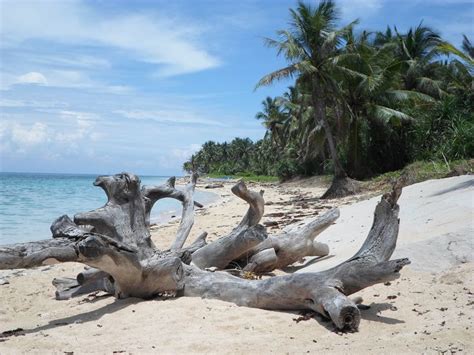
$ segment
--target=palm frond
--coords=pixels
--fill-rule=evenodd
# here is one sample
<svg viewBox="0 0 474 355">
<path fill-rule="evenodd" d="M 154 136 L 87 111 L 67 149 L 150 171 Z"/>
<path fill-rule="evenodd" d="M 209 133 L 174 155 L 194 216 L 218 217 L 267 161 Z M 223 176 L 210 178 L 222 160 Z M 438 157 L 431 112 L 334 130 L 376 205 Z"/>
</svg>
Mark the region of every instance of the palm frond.
<svg viewBox="0 0 474 355">
<path fill-rule="evenodd" d="M 339 66 L 335 68 L 336 71 L 340 71 L 342 74 L 347 76 L 351 78 L 358 78 L 364 80 L 368 79 L 367 78 L 367 75 L 363 73 L 357 71 L 344 66 Z"/>
<path fill-rule="evenodd" d="M 390 122 L 393 118 L 397 119 L 401 121 L 410 121 L 414 119 L 409 115 L 402 112 L 385 106 L 379 105 L 374 105 L 373 108 L 373 113 L 375 118 L 382 121 L 386 123 Z"/>
<path fill-rule="evenodd" d="M 473 65 L 474 67 L 474 59 L 457 48 L 448 42 L 444 42 L 438 45 L 438 50 L 444 54 L 448 55 L 452 54 L 457 56 L 463 60 L 469 65 L 472 67 Z"/>
<path fill-rule="evenodd" d="M 474 47 L 471 43 L 467 36 L 463 34 L 463 37 L 462 48 L 465 53 L 472 58 L 474 58 Z"/>
<path fill-rule="evenodd" d="M 303 60 L 309 58 L 309 55 L 302 46 L 299 45 L 293 35 L 287 31 L 279 31 L 278 34 L 281 38 L 281 40 L 277 40 L 270 38 L 264 38 L 265 45 L 268 47 L 275 48 L 277 49 L 277 56 L 284 55 L 287 60 L 291 62 Z"/>
<path fill-rule="evenodd" d="M 293 77 L 298 71 L 298 68 L 296 64 L 292 64 L 292 65 L 286 67 L 278 70 L 266 75 L 260 79 L 255 88 L 256 89 L 263 86 L 267 86 L 272 84 L 273 82 L 284 79 Z"/>
<path fill-rule="evenodd" d="M 387 90 L 386 93 L 388 96 L 396 101 L 402 102 L 408 100 L 413 99 L 428 102 L 434 102 L 435 100 L 429 95 L 420 92 L 407 90 Z"/>
<path fill-rule="evenodd" d="M 434 97 L 441 97 L 447 93 L 441 87 L 442 83 L 441 81 L 430 78 L 431 77 L 422 76 L 417 79 L 417 90 L 428 94 Z"/>
</svg>

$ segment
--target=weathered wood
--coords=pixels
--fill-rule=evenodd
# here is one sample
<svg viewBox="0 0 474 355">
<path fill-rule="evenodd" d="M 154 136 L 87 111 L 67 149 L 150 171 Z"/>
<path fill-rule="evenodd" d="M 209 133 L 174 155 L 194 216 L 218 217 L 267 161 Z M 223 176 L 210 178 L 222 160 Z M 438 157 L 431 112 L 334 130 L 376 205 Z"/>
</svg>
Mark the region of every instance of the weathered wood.
<svg viewBox="0 0 474 355">
<path fill-rule="evenodd" d="M 102 271 L 95 268 L 88 268 L 76 275 L 76 279 L 79 285 L 82 285 L 88 282 L 99 279 L 110 276 L 108 274 Z"/>
<path fill-rule="evenodd" d="M 183 207 L 182 211 L 182 215 L 177 233 L 176 234 L 175 240 L 171 246 L 171 250 L 175 251 L 180 250 L 183 246 L 189 234 L 194 223 L 194 206 L 193 195 L 196 184 L 198 178 L 197 174 L 193 173 L 191 177 L 191 181 L 186 187 L 183 192 L 183 199 L 182 203 Z"/>
<path fill-rule="evenodd" d="M 67 300 L 74 297 L 98 291 L 103 291 L 111 294 L 115 294 L 113 283 L 107 275 L 106 277 L 96 278 L 85 280 L 81 284 L 76 280 L 72 278 L 57 278 L 53 279 L 53 284 L 57 289 L 55 293 L 56 300 Z"/>
<path fill-rule="evenodd" d="M 264 202 L 263 195 L 264 191 L 257 192 L 249 190 L 243 181 L 239 181 L 238 183 L 231 188 L 232 193 L 245 201 L 249 204 L 249 208 L 243 218 L 239 224 L 236 228 L 237 230 L 244 229 L 257 225 L 261 219 L 264 213 Z"/>
<path fill-rule="evenodd" d="M 234 303 L 238 305 L 256 308 L 286 310 L 294 310 L 311 309 L 332 320 L 338 329 L 357 330 L 360 319 L 360 313 L 356 305 L 343 293 L 338 290 L 326 277 L 324 273 L 295 274 L 275 277 L 263 280 L 246 280 L 221 272 L 210 273 L 191 266 L 185 266 L 185 284 L 184 295 L 218 299 Z"/>
<path fill-rule="evenodd" d="M 121 298 L 130 296 L 148 298 L 163 292 L 175 292 L 182 288 L 182 264 L 180 259 L 173 255 L 167 255 L 157 252 L 151 255 L 147 253 L 147 257 L 127 246 L 108 237 L 92 233 L 86 233 L 78 240 L 67 238 L 58 238 L 37 242 L 18 244 L 11 246 L 0 247 L 0 269 L 27 268 L 43 265 L 52 261 L 60 262 L 75 261 L 94 267 L 110 275 L 114 281 L 114 288 L 116 296 Z"/>
<path fill-rule="evenodd" d="M 275 265 L 278 261 L 278 257 L 276 252 L 274 248 L 269 248 L 260 251 L 256 253 L 251 256 L 248 262 L 243 269 L 244 271 L 255 272 L 263 272 L 266 270 L 273 270 Z"/>
<path fill-rule="evenodd" d="M 222 188 L 225 186 L 221 183 L 212 183 L 214 184 L 209 184 L 204 187 L 206 189 L 213 189 L 218 188 Z"/>
<path fill-rule="evenodd" d="M 202 269 L 213 266 L 223 268 L 235 260 L 243 262 L 244 270 L 259 271 L 285 266 L 306 255 L 328 255 L 327 245 L 314 242 L 315 237 L 334 222 L 340 214 L 334 209 L 319 217 L 288 227 L 278 236 L 267 237 L 265 228 L 258 224 L 264 212 L 263 192 L 251 192 L 242 181 L 232 188 L 233 193 L 248 202 L 249 208 L 239 225 L 228 235 L 206 245 L 206 232 L 187 248 L 182 248 L 192 226 L 194 205 L 192 195 L 196 180 L 192 180 L 181 196 L 184 205 L 182 223 L 171 250 L 160 251 L 155 248 L 146 227 L 147 201 L 136 175 L 124 173 L 111 176 L 97 178 L 95 185 L 102 187 L 108 196 L 108 203 L 100 209 L 75 215 L 75 223 L 67 216 L 59 217 L 50 228 L 54 238 L 46 241 L 19 244 L 0 247 L 0 269 L 36 267 L 51 262 L 79 262 L 95 268 L 79 274 L 76 280 L 59 279 L 54 282 L 58 288 L 57 298 L 62 299 L 97 290 L 113 292 L 117 298 L 132 297 L 150 298 L 162 294 L 179 294 L 219 299 L 250 307 L 287 310 L 312 309 L 331 319 L 338 329 L 357 330 L 360 320 L 360 312 L 356 305 L 348 296 L 374 284 L 393 280 L 399 277 L 399 271 L 409 263 L 408 259 L 389 260 L 395 247 L 398 233 L 398 198 L 401 192 L 401 184 L 396 185 L 391 194 L 384 195 L 375 210 L 374 222 L 366 240 L 358 252 L 350 259 L 331 269 L 316 273 L 294 274 L 259 280 L 242 279 L 224 272 L 210 272 Z M 192 260 L 193 265 L 185 265 Z"/>
<path fill-rule="evenodd" d="M 248 190 L 244 182 L 240 180 L 231 190 L 234 194 L 248 203 L 249 207 L 243 218 L 236 228 L 228 235 L 220 238 L 193 253 L 192 258 L 192 264 L 197 266 L 203 269 L 212 267 L 216 267 L 220 269 L 225 268 L 232 261 L 237 259 L 268 237 L 263 226 L 257 226 L 264 213 L 264 209 L 263 190 L 259 193 Z"/>
<path fill-rule="evenodd" d="M 106 176 L 99 176 L 94 183 L 94 185 L 102 188 L 106 193 L 108 200 L 104 206 L 98 209 L 89 212 L 79 213 L 74 216 L 74 222 L 78 225 L 89 225 L 94 227 L 95 233 L 107 236 L 136 248 L 140 251 L 145 253 L 154 248 L 147 226 L 145 216 L 145 204 L 140 189 L 140 180 L 136 175 L 128 173 L 121 173 L 116 175 Z"/>
<path fill-rule="evenodd" d="M 165 258 L 161 253 L 157 253 L 145 258 L 140 258 L 140 254 L 126 250 L 110 246 L 106 241 L 95 236 L 91 236 L 78 242 L 77 246 L 80 256 L 81 262 L 101 270 L 111 275 L 114 281 L 115 295 L 119 298 L 134 297 L 149 298 L 164 292 L 175 292 L 182 288 L 182 284 L 183 272 L 181 260 L 177 257 L 170 256 Z"/>
<path fill-rule="evenodd" d="M 316 273 L 296 274 L 271 278 L 264 280 L 245 280 L 220 271 L 212 273 L 201 270 L 191 265 L 185 267 L 185 284 L 184 295 L 218 299 L 235 303 L 242 306 L 270 309 L 311 309 L 332 320 L 338 329 L 357 330 L 360 322 L 360 312 L 355 302 L 346 297 L 373 284 L 394 280 L 399 277 L 399 271 L 406 265 L 410 263 L 408 259 L 388 260 L 392 254 L 395 246 L 398 234 L 398 206 L 396 202 L 401 191 L 400 187 L 395 187 L 392 195 L 385 195 L 377 206 L 373 224 L 366 241 L 358 252 L 347 261 L 329 270 Z"/>
<path fill-rule="evenodd" d="M 339 209 L 333 208 L 324 214 L 315 218 L 310 218 L 298 223 L 292 224 L 284 228 L 280 234 L 270 236 L 264 241 L 255 247 L 250 254 L 258 254 L 267 249 L 273 249 L 276 255 L 275 263 L 271 264 L 268 260 L 265 262 L 259 261 L 260 256 L 251 257 L 252 266 L 247 265 L 246 270 L 259 273 L 263 272 L 267 272 L 290 265 L 300 260 L 306 256 L 325 256 L 329 254 L 329 248 L 326 244 L 317 242 L 314 239 L 336 221 L 339 216 Z"/>
<path fill-rule="evenodd" d="M 204 232 L 200 234 L 192 244 L 180 250 L 185 251 L 186 251 L 190 253 L 191 254 L 207 245 L 206 239 L 208 235 L 208 233 L 206 232 Z"/>
<path fill-rule="evenodd" d="M 234 260 L 238 259 L 253 248 L 262 242 L 267 236 L 264 226 L 256 225 L 237 233 L 233 232 L 227 236 L 219 239 L 198 250 L 192 254 L 192 264 L 203 269 L 212 267 L 216 267 L 219 269 L 223 269 L 229 265 Z"/>
<path fill-rule="evenodd" d="M 175 188 L 176 177 L 170 177 L 165 184 L 161 185 L 144 185 L 141 189 L 142 196 L 145 204 L 145 219 L 148 226 L 150 225 L 150 217 L 151 211 L 156 202 L 164 198 L 172 198 L 184 202 L 185 198 L 185 193 L 182 191 Z M 194 206 L 201 208 L 204 206 L 200 203 L 194 200 Z"/>
<path fill-rule="evenodd" d="M 0 246 L 0 269 L 32 268 L 53 262 L 59 262 L 78 261 L 78 256 L 74 246 L 74 242 L 66 238 L 58 238 L 56 239 L 46 240 L 34 242 Z"/>
</svg>

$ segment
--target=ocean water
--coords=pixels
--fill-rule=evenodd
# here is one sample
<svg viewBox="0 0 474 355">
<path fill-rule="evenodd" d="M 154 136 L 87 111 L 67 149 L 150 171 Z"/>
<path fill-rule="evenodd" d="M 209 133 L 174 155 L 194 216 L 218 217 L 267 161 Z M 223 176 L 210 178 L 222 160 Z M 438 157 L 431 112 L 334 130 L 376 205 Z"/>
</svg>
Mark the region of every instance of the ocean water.
<svg viewBox="0 0 474 355">
<path fill-rule="evenodd" d="M 67 213 L 71 218 L 77 213 L 92 210 L 103 206 L 107 200 L 106 196 L 102 189 L 92 185 L 97 175 L 18 173 L 0 173 L 0 245 L 46 239 L 51 238 L 50 225 L 58 217 Z M 162 199 L 156 203 L 152 211 L 151 222 L 163 221 L 165 216 L 175 214 L 179 216 L 181 212 L 181 203 L 173 199 Z M 194 198 L 205 205 L 217 199 L 216 194 L 196 190 Z M 156 185 L 164 183 L 168 177 L 158 176 L 139 176 L 143 185 Z"/>
</svg>

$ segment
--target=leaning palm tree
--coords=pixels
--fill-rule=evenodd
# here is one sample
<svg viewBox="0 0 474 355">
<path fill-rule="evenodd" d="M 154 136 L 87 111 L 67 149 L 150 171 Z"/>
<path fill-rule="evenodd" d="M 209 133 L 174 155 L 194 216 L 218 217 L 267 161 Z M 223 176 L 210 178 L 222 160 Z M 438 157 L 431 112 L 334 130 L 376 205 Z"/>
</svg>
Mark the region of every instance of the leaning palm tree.
<svg viewBox="0 0 474 355">
<path fill-rule="evenodd" d="M 334 138 L 327 114 L 327 106 L 329 98 L 334 95 L 338 95 L 338 87 L 333 75 L 337 65 L 338 47 L 341 43 L 341 36 L 352 24 L 342 29 L 336 29 L 336 23 L 338 16 L 337 8 L 332 0 L 322 0 L 316 8 L 299 1 L 296 10 L 290 9 L 291 19 L 289 30 L 282 30 L 277 32 L 280 38 L 278 40 L 270 39 L 265 40 L 268 46 L 277 48 L 278 55 L 283 54 L 290 65 L 265 76 L 258 82 L 257 87 L 269 85 L 278 80 L 294 76 L 310 83 L 312 103 L 314 115 L 314 126 L 322 126 L 326 139 L 334 169 L 334 178 L 331 186 L 322 198 L 329 198 L 340 197 L 355 193 L 358 189 L 358 184 L 349 179 L 339 159 Z"/>
</svg>

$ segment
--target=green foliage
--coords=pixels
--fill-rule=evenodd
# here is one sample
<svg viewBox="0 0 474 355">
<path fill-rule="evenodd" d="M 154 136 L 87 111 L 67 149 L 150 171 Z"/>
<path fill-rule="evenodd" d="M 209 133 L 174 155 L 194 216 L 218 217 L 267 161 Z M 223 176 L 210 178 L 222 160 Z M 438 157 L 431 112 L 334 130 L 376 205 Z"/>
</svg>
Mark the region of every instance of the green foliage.
<svg viewBox="0 0 474 355">
<path fill-rule="evenodd" d="M 468 160 L 456 160 L 451 162 L 438 160 L 436 161 L 418 161 L 408 165 L 402 169 L 385 173 L 377 176 L 366 182 L 366 187 L 371 188 L 371 187 L 378 188 L 384 185 L 388 187 L 402 175 L 406 176 L 406 181 L 408 185 L 432 179 L 437 179 L 445 177 L 454 171 L 460 173 L 467 173 L 474 174 L 474 159 Z"/>
<path fill-rule="evenodd" d="M 356 28 L 357 20 L 342 28 L 337 27 L 338 9 L 334 1 L 322 0 L 316 7 L 300 1 L 295 9 L 291 9 L 289 28 L 277 32 L 277 39 L 267 39 L 266 44 L 287 60 L 287 66 L 265 76 L 258 82 L 257 87 L 270 84 L 281 79 L 295 79 L 289 89 L 278 97 L 268 97 L 262 101 L 262 110 L 255 115 L 267 130 L 263 139 L 256 142 L 238 137 L 227 143 L 206 142 L 182 167 L 187 171 L 237 176 L 277 176 L 283 180 L 300 175 L 328 174 L 333 172 L 361 179 L 391 171 L 397 171 L 417 160 L 446 162 L 458 159 L 466 159 L 474 157 L 474 117 L 473 46 L 465 35 L 461 50 L 443 40 L 435 30 L 421 23 L 401 34 L 396 27 L 389 27 L 383 32 L 373 33 Z"/>
<path fill-rule="evenodd" d="M 416 160 L 421 159 L 444 159 L 451 160 L 474 157 L 474 119 L 473 102 L 466 101 L 459 97 L 452 96 L 448 96 L 436 103 L 427 110 L 421 107 L 416 107 L 412 108 L 413 115 L 416 115 L 417 119 L 412 126 L 412 130 L 409 135 L 412 146 L 412 159 Z"/>
</svg>

